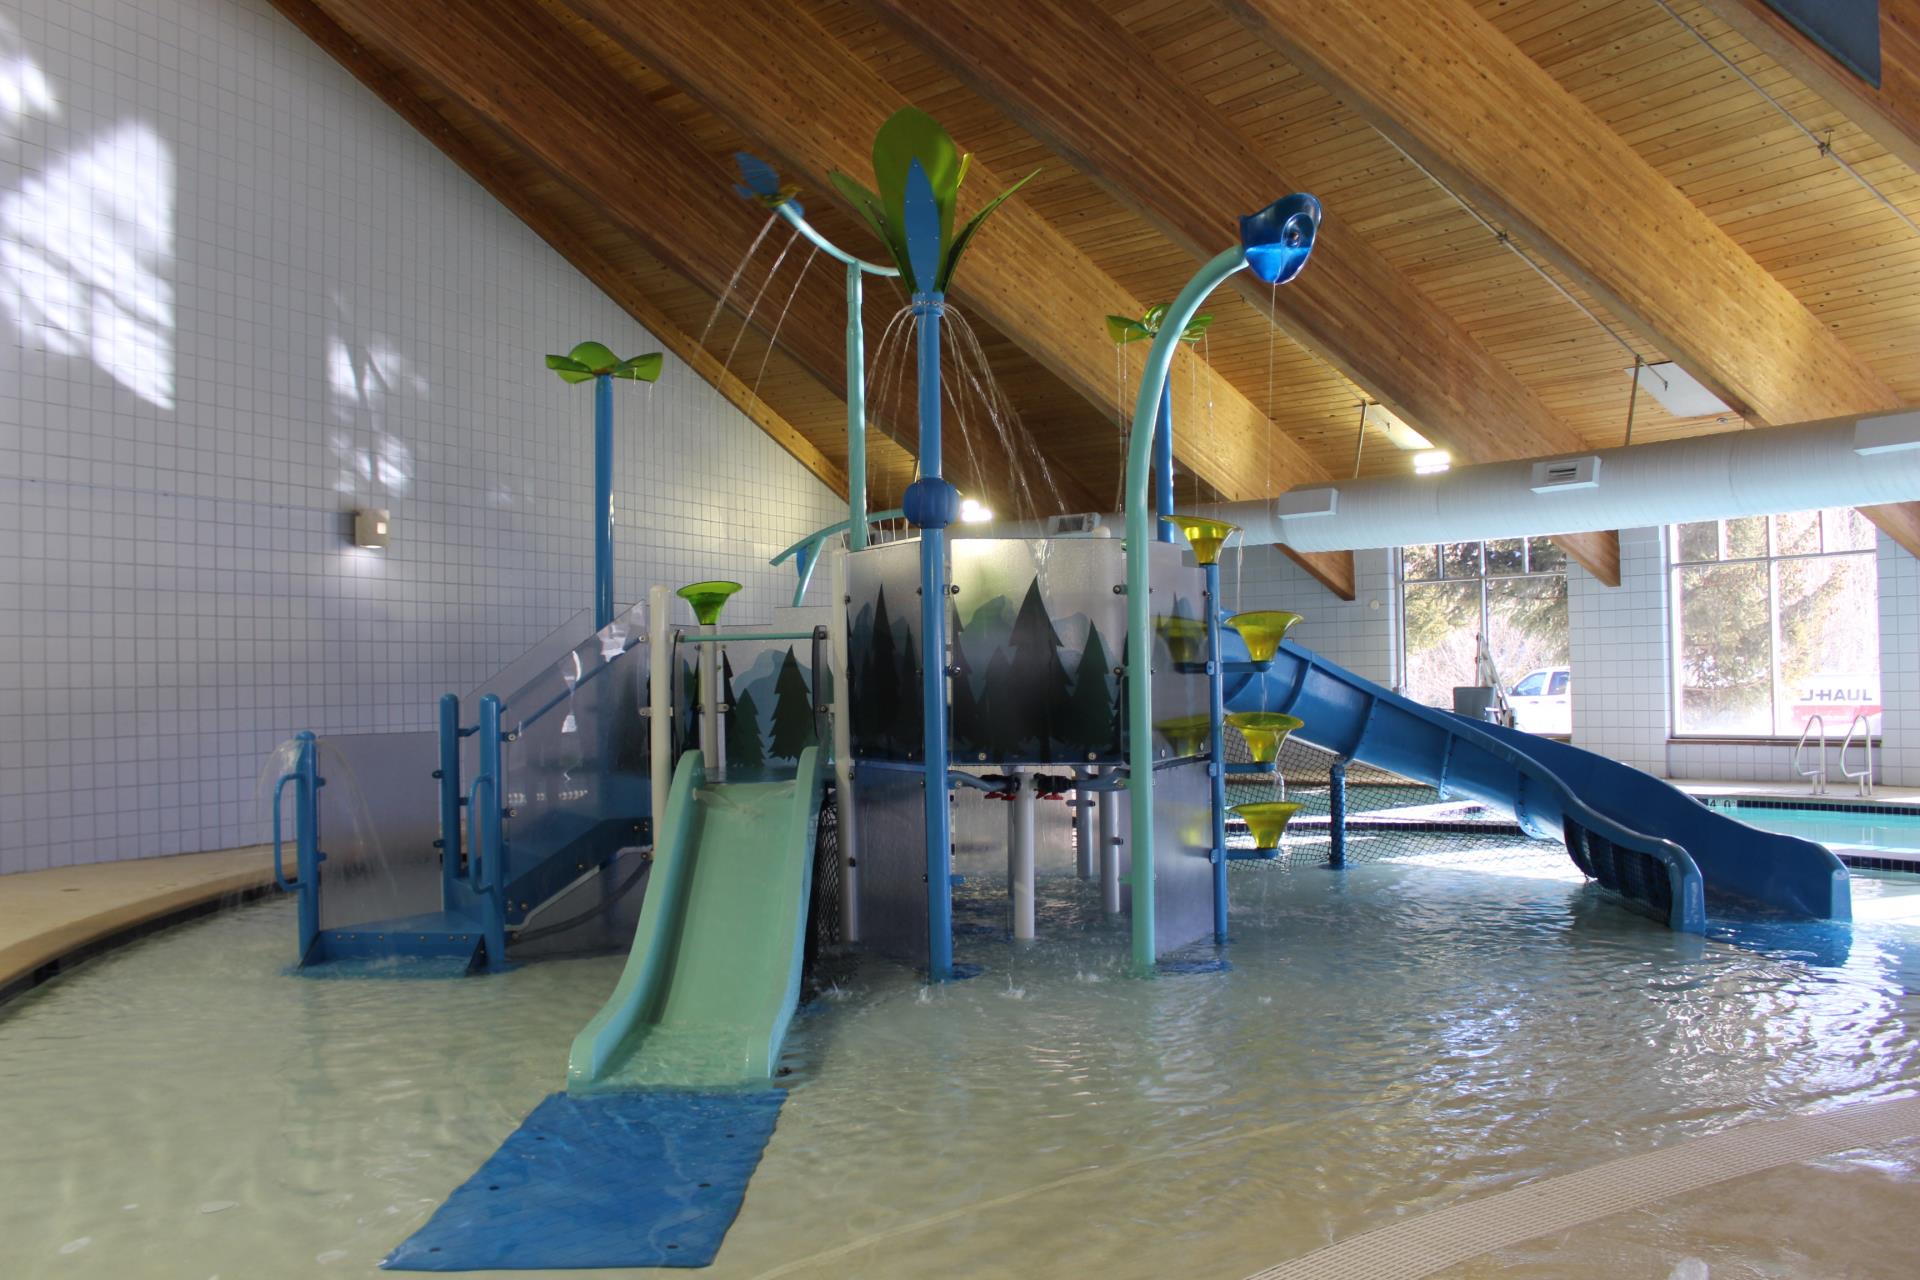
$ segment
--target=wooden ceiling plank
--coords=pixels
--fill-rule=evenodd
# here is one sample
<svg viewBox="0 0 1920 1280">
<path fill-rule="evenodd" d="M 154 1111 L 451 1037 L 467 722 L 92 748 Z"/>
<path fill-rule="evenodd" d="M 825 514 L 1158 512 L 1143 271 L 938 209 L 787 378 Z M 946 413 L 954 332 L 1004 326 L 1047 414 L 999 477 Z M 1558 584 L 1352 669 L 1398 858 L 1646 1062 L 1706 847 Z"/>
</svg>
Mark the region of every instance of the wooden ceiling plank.
<svg viewBox="0 0 1920 1280">
<path fill-rule="evenodd" d="M 1920 0 L 1880 0 L 1881 85 L 1877 88 L 1845 67 L 1761 0 L 1698 0 L 1704 7 L 1848 118 L 1911 169 L 1920 170 Z"/>
<path fill-rule="evenodd" d="M 780 166 L 817 192 L 809 200 L 835 200 L 826 175 L 838 169 L 864 181 L 870 170 L 870 140 L 889 115 L 909 102 L 883 78 L 804 14 L 777 0 L 731 0 L 727 15 L 729 39 L 714 40 L 705 28 L 703 0 L 652 0 L 643 12 L 618 0 L 568 0 L 570 6 L 630 52 L 766 147 Z M 988 230 L 971 243 L 965 265 L 954 279 L 954 299 L 1012 338 L 1103 413 L 1111 411 L 1115 390 L 1115 352 L 1100 320 L 1106 314 L 1140 315 L 1154 299 L 1140 299 L 1115 281 L 1018 197 L 1002 206 Z M 1294 441 L 1278 434 L 1242 390 L 1216 378 L 1213 436 L 1176 430 L 1176 458 L 1182 466 L 1225 495 L 1271 497 L 1265 468 L 1249 465 L 1271 453 L 1279 486 L 1321 479 L 1325 474 Z M 993 194 L 1008 184 L 1008 175 L 992 173 L 977 155 L 969 170 L 966 195 Z"/>
<path fill-rule="evenodd" d="M 1213 256 L 1232 233 L 1232 217 L 1259 209 L 1291 186 L 1257 148 L 1204 101 L 1155 69 L 1153 52 L 1095 8 L 1042 0 L 1023 5 L 1018 23 L 983 21 L 961 0 L 870 0 L 870 6 L 923 49 L 1198 259 Z M 1340 222 L 1337 208 L 1323 225 L 1313 261 L 1293 284 L 1275 292 L 1244 275 L 1236 281 L 1239 290 L 1289 334 L 1434 440 L 1471 462 L 1585 448 L 1579 434 L 1553 417 L 1538 397 Z M 1605 577 L 1605 561 L 1589 567 Z"/>
<path fill-rule="evenodd" d="M 797 290 L 783 321 L 728 287 L 741 254 L 763 230 L 764 216 L 730 193 L 731 178 L 713 158 L 698 148 L 656 104 L 625 91 L 616 77 L 595 74 L 594 52 L 536 8 L 495 5 L 483 0 L 324 0 L 320 8 L 436 85 L 586 199 L 657 258 L 739 313 L 753 309 L 752 323 L 767 335 L 777 326 L 779 344 L 827 390 L 845 396 L 844 316 L 838 290 Z M 993 461 L 993 497 L 1010 505 L 1016 490 L 1006 458 Z"/>
<path fill-rule="evenodd" d="M 1680 364 L 1727 400 L 1773 422 L 1799 422 L 1898 405 L 1898 399 L 1866 362 L 1845 347 L 1793 294 L 1584 104 L 1462 0 L 1331 0 L 1304 8 L 1271 0 L 1222 0 L 1241 21 L 1497 222 L 1514 231 L 1639 329 L 1654 335 Z"/>
<path fill-rule="evenodd" d="M 432 143 L 694 371 L 832 491 L 844 499 L 848 493 L 848 476 L 820 448 L 750 389 L 631 285 L 629 278 L 585 239 L 522 193 L 474 144 L 452 127 L 312 0 L 272 0 L 282 15 Z"/>
</svg>

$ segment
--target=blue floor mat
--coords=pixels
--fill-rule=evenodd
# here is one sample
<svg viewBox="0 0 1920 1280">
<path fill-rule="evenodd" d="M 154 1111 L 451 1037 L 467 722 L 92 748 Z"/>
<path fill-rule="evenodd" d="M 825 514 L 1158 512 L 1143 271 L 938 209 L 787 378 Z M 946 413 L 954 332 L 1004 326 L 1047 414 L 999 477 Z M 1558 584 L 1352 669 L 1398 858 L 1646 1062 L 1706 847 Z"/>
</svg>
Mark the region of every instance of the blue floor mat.
<svg viewBox="0 0 1920 1280">
<path fill-rule="evenodd" d="M 382 1262 L 386 1269 L 437 1272 L 488 1269 L 695 1267 L 710 1264 L 740 1208 L 746 1188 L 775 1126 L 785 1091 L 771 1089 L 738 1093 L 650 1092 L 579 1098 L 559 1093 L 544 1100 L 475 1175 L 453 1193 L 426 1224 Z"/>
</svg>

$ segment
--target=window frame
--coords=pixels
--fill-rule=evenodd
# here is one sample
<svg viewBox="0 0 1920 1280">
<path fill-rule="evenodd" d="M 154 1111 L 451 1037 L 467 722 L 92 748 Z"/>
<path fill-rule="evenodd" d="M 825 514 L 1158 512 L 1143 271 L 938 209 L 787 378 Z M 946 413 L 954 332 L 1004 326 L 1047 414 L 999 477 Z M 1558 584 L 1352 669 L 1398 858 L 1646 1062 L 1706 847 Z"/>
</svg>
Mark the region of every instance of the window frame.
<svg viewBox="0 0 1920 1280">
<path fill-rule="evenodd" d="M 1736 519 L 1763 519 L 1766 551 L 1759 555 L 1729 556 L 1728 520 L 1684 522 L 1662 526 L 1665 611 L 1667 615 L 1666 662 L 1667 741 L 1673 745 L 1747 744 L 1796 745 L 1804 732 L 1752 734 L 1721 732 L 1684 732 L 1679 725 L 1683 672 L 1679 657 L 1682 621 L 1678 588 L 1680 574 L 1683 569 L 1727 565 L 1757 565 L 1766 567 L 1768 626 L 1769 718 L 1778 699 L 1774 684 L 1778 676 L 1777 647 L 1780 633 L 1776 564 L 1792 561 L 1828 560 L 1855 557 L 1868 559 L 1874 567 L 1876 610 L 1876 651 L 1881 639 L 1878 612 L 1878 534 L 1870 532 L 1868 546 L 1826 551 L 1826 520 L 1819 521 L 1820 550 L 1776 553 L 1778 518 L 1809 513 L 1789 512 Z M 1681 524 L 1715 523 L 1718 527 L 1716 560 L 1680 559 Z M 1878 750 L 1884 730 L 1884 691 L 1881 731 L 1868 736 Z M 1877 651 L 1875 676 L 1885 675 Z M 1826 737 L 1830 744 L 1838 740 L 1830 731 Z M 1826 508 L 1811 513 L 1823 516 Z"/>
<path fill-rule="evenodd" d="M 1432 550 L 1434 576 L 1411 578 L 1407 577 L 1406 546 L 1394 547 L 1391 562 L 1398 615 L 1395 640 L 1400 690 L 1405 695 L 1408 669 L 1406 591 L 1407 587 L 1471 582 L 1478 585 L 1480 631 L 1484 635 L 1490 626 L 1490 584 L 1559 578 L 1569 580 L 1569 558 L 1545 536 L 1526 537 L 1484 539 L 1469 543 L 1461 542 L 1411 544 Z M 1490 573 L 1487 548 L 1489 542 L 1521 543 L 1521 571 L 1517 573 Z M 1449 574 L 1445 549 L 1467 545 L 1477 547 L 1478 572 L 1474 575 Z M 1557 563 L 1545 568 L 1534 568 L 1536 544 L 1549 548 Z M 1541 734 L 1535 735 L 1569 742 L 1571 734 Z M 1570 585 L 1566 601 L 1571 612 Z M 1566 668 L 1571 672 L 1571 653 Z M 1516 696 L 1509 686 L 1508 696 Z"/>
</svg>

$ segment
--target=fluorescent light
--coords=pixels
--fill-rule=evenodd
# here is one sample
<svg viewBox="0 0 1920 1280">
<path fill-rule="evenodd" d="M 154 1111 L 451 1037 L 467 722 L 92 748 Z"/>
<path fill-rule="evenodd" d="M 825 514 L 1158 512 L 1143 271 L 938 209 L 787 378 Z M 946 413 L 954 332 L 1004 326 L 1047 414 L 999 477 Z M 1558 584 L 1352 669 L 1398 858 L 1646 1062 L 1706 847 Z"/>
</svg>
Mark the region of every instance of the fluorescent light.
<svg viewBox="0 0 1920 1280">
<path fill-rule="evenodd" d="M 1392 445 L 1401 450 L 1411 452 L 1432 450 L 1434 446 L 1426 437 L 1404 422 L 1383 405 L 1372 404 L 1365 407 L 1364 418 L 1367 424 L 1384 433 Z"/>
<path fill-rule="evenodd" d="M 1415 473 L 1424 475 L 1437 474 L 1449 470 L 1451 465 L 1450 453 L 1443 450 L 1428 450 L 1413 454 L 1412 460 Z"/>
<path fill-rule="evenodd" d="M 961 523 L 978 524 L 990 522 L 994 517 L 993 511 L 972 497 L 965 497 L 962 501 L 959 514 Z"/>
<path fill-rule="evenodd" d="M 1644 365 L 1640 370 L 1639 387 L 1652 395 L 1659 404 L 1675 417 L 1686 418 L 1732 414 L 1732 408 L 1672 361 Z M 1622 371 L 1632 376 L 1634 370 L 1629 368 Z"/>
</svg>

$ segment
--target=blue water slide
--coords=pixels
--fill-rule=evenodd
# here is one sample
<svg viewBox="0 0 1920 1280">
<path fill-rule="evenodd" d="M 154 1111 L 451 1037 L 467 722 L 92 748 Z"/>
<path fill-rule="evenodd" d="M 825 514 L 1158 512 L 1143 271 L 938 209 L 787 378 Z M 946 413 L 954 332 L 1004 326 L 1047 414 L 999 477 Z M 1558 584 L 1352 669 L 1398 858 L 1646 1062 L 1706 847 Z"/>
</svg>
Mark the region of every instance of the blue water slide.
<svg viewBox="0 0 1920 1280">
<path fill-rule="evenodd" d="M 1717 911 L 1756 911 L 1800 919 L 1851 919 L 1847 870 L 1828 849 L 1811 841 L 1759 831 L 1713 811 L 1666 782 L 1572 745 L 1461 717 L 1405 699 L 1288 641 L 1264 671 L 1229 659 L 1226 681 L 1228 709 L 1289 712 L 1306 722 L 1293 736 L 1346 759 L 1357 760 L 1512 813 L 1524 829 L 1537 837 L 1561 839 L 1578 868 L 1636 908 L 1685 932 L 1703 932 L 1709 900 Z"/>
</svg>

